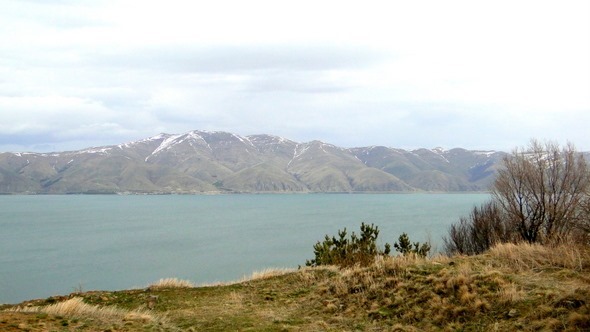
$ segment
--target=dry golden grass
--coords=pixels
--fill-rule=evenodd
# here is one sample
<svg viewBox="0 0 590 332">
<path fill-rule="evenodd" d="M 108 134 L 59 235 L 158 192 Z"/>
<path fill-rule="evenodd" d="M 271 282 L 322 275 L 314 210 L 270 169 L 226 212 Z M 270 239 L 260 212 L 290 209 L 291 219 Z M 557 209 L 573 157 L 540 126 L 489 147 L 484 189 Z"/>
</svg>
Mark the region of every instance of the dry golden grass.
<svg viewBox="0 0 590 332">
<path fill-rule="evenodd" d="M 243 306 L 245 300 L 243 294 L 234 291 L 230 293 L 228 297 L 228 302 L 229 304 L 241 307 Z"/>
<path fill-rule="evenodd" d="M 267 268 L 259 271 L 255 271 L 249 276 L 245 276 L 241 279 L 227 282 L 220 282 L 206 283 L 199 286 L 203 287 L 217 287 L 238 284 L 250 281 L 262 280 L 266 279 L 280 276 L 296 272 L 298 269 L 288 268 Z"/>
<path fill-rule="evenodd" d="M 539 326 L 549 326 L 550 331 L 558 322 L 564 330 L 578 331 L 588 323 L 590 297 L 583 271 L 588 268 L 587 257 L 580 248 L 546 248 L 528 245 L 502 245 L 484 256 L 466 257 L 453 257 L 439 256 L 428 259 L 410 256 L 405 256 L 378 258 L 373 265 L 366 267 L 352 267 L 338 270 L 328 283 L 319 286 L 319 290 L 324 297 L 324 312 L 336 315 L 354 316 L 364 312 L 373 320 L 396 322 L 404 327 L 419 326 L 425 330 L 469 330 L 478 327 L 479 322 L 488 321 L 485 326 L 500 331 L 517 328 L 524 330 L 544 330 Z M 523 328 L 530 319 L 536 322 L 529 328 Z M 564 307 L 570 306 L 575 315 L 565 311 Z M 492 320 L 498 324 L 486 325 Z M 535 310 L 544 306 L 545 310 Z"/>
<path fill-rule="evenodd" d="M 186 288 L 153 288 L 116 292 L 100 292 L 81 294 L 85 300 L 74 299 L 42 307 L 50 301 L 38 300 L 33 308 L 20 309 L 66 316 L 88 316 L 97 321 L 119 321 L 119 327 L 114 329 L 104 324 L 99 328 L 86 330 L 122 330 L 130 331 L 161 330 L 163 326 L 158 323 L 127 325 L 129 319 L 144 319 L 154 321 L 166 316 L 165 325 L 176 331 L 237 331 L 241 330 L 262 331 L 458 331 L 590 331 L 590 282 L 588 258 L 583 249 L 564 247 L 549 248 L 527 245 L 500 245 L 484 255 L 422 258 L 411 256 L 381 257 L 368 267 L 355 266 L 341 269 L 333 266 L 309 267 L 298 269 L 269 269 L 254 273 L 240 281 L 217 286 Z M 150 298 L 158 298 L 150 312 L 143 311 Z M 0 319 L 0 330 L 12 323 L 5 319 Z"/>
<path fill-rule="evenodd" d="M 507 284 L 503 284 L 500 289 L 498 295 L 499 300 L 501 303 L 508 304 L 514 303 L 522 300 L 525 298 L 525 294 L 521 288 L 514 283 L 509 283 Z"/>
<path fill-rule="evenodd" d="M 530 244 L 526 243 L 516 244 L 507 243 L 498 245 L 489 250 L 488 255 L 492 257 L 501 259 L 508 263 L 511 267 L 520 271 L 525 270 L 534 270 L 546 268 L 565 268 L 578 271 L 582 271 L 590 267 L 590 250 L 579 246 L 562 244 L 557 246 L 545 246 L 538 244 Z"/>
<path fill-rule="evenodd" d="M 73 318 L 79 318 L 92 319 L 103 322 L 108 323 L 115 321 L 141 321 L 150 322 L 159 320 L 152 314 L 143 310 L 126 310 L 113 307 L 101 307 L 94 305 L 90 305 L 84 302 L 82 298 L 77 297 L 65 301 L 46 306 L 17 308 L 13 309 L 14 312 L 23 312 L 42 313 L 55 316 L 59 316 Z"/>
<path fill-rule="evenodd" d="M 421 257 L 415 254 L 407 254 L 409 255 L 389 256 L 377 256 L 375 260 L 374 267 L 381 270 L 385 272 L 390 271 L 396 271 L 400 272 L 404 271 L 407 267 L 426 262 L 430 262 L 431 260 L 427 258 Z"/>
<path fill-rule="evenodd" d="M 163 278 L 152 284 L 147 287 L 151 289 L 166 288 L 192 288 L 197 286 L 191 282 L 187 280 L 183 280 L 176 278 Z"/>
<path fill-rule="evenodd" d="M 340 272 L 340 268 L 336 266 L 321 266 L 319 267 L 304 267 L 299 270 L 298 271 L 297 275 L 302 282 L 308 286 L 314 285 L 318 282 L 324 279 L 323 277 L 319 276 L 316 272 L 321 270 L 326 272 L 335 274 Z"/>
<path fill-rule="evenodd" d="M 284 275 L 290 273 L 292 273 L 296 271 L 296 269 L 290 268 L 268 268 L 260 271 L 256 271 L 252 273 L 249 277 L 246 277 L 239 281 L 240 282 L 260 280 L 262 280 L 275 277 Z"/>
</svg>

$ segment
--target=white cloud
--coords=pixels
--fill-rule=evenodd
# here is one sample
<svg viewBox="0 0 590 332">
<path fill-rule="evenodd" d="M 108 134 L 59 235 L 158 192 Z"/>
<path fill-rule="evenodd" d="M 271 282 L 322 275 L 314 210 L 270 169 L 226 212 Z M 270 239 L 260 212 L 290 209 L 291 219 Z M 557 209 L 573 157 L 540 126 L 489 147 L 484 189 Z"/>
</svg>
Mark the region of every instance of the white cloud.
<svg viewBox="0 0 590 332">
<path fill-rule="evenodd" d="M 308 1 L 288 2 L 266 1 L 171 1 L 161 2 L 96 0 L 92 1 L 5 1 L 1 14 L 0 39 L 0 149 L 21 149 L 73 147 L 84 148 L 88 144 L 112 144 L 152 135 L 161 131 L 180 132 L 195 129 L 227 130 L 242 134 L 271 133 L 299 140 L 320 139 L 344 146 L 380 144 L 405 147 L 437 146 L 510 149 L 515 143 L 521 145 L 533 137 L 572 141 L 588 151 L 582 118 L 587 122 L 590 109 L 590 23 L 586 16 L 590 9 L 588 1 L 497 1 L 486 3 L 470 1 L 367 2 Z"/>
<path fill-rule="evenodd" d="M 57 96 L 44 96 L 42 97 L 0 97 L 0 109 L 9 110 L 2 113 L 3 121 L 0 125 L 0 129 L 4 133 L 22 133 L 26 131 L 44 131 L 59 130 L 62 125 L 68 126 L 89 123 L 113 116 L 114 112 L 93 101 L 77 98 Z M 36 117 L 31 117 L 32 113 Z"/>
</svg>

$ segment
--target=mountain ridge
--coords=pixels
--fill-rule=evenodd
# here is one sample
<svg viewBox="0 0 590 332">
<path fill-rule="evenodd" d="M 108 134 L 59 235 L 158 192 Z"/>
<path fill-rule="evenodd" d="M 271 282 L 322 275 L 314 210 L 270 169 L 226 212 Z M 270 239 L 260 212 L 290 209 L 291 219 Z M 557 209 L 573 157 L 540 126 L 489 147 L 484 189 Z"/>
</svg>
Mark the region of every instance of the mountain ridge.
<svg viewBox="0 0 590 332">
<path fill-rule="evenodd" d="M 193 194 L 204 193 L 279 192 L 347 192 L 486 191 L 493 180 L 496 168 L 505 152 L 469 150 L 459 148 L 445 150 L 441 148 L 408 150 L 379 146 L 344 148 L 317 140 L 301 143 L 282 137 L 264 134 L 244 136 L 222 131 L 204 131 L 194 130 L 180 134 L 160 134 L 141 140 L 114 145 L 51 153 L 11 152 L 0 153 L 0 193 L 11 194 L 122 193 Z"/>
</svg>

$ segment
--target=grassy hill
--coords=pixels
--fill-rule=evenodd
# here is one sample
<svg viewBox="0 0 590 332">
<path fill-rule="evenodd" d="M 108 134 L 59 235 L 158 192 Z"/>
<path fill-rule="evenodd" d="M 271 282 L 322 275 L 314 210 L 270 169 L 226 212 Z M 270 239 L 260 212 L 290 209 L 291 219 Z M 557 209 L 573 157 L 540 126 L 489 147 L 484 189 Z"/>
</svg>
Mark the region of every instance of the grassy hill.
<svg viewBox="0 0 590 332">
<path fill-rule="evenodd" d="M 369 267 L 342 269 L 327 267 L 266 271 L 254 275 L 249 279 L 230 284 L 195 287 L 189 283 L 177 280 L 164 280 L 146 288 L 122 291 L 93 291 L 3 306 L 0 312 L 0 330 L 5 331 L 425 331 L 590 331 L 590 252 L 586 249 L 565 246 L 554 248 L 532 245 L 502 244 L 482 255 L 467 257 L 437 257 L 426 259 L 411 257 L 390 257 L 378 260 Z"/>
<path fill-rule="evenodd" d="M 142 140 L 117 145 L 51 153 L 0 153 L 0 193 L 16 194 L 115 193 L 177 193 L 194 194 L 198 193 L 243 192 L 384 192 L 439 191 L 486 191 L 494 178 L 497 165 L 505 153 L 490 151 L 470 151 L 462 149 L 420 149 L 412 151 L 383 147 L 343 148 L 319 141 L 299 143 L 281 137 L 266 135 L 241 136 L 225 132 L 192 131 L 182 134 L 162 134 Z"/>
</svg>

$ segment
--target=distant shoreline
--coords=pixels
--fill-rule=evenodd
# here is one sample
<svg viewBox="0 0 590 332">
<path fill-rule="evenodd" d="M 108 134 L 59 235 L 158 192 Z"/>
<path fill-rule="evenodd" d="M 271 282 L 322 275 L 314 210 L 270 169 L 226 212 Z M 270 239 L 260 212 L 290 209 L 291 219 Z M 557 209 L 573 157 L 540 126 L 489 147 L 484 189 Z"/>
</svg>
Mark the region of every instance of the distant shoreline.
<svg viewBox="0 0 590 332">
<path fill-rule="evenodd" d="M 227 192 L 148 192 L 144 193 L 136 192 L 79 192 L 57 193 L 0 193 L 0 196 L 46 196 L 89 195 L 100 195 L 137 196 L 165 196 L 172 195 L 187 196 L 232 195 L 313 195 L 318 194 L 341 195 L 361 195 L 365 194 L 372 195 L 402 194 L 402 195 L 421 194 L 489 194 L 491 191 L 362 191 L 340 192 L 306 192 L 302 191 L 280 192 L 239 192 L 229 191 Z"/>
</svg>

